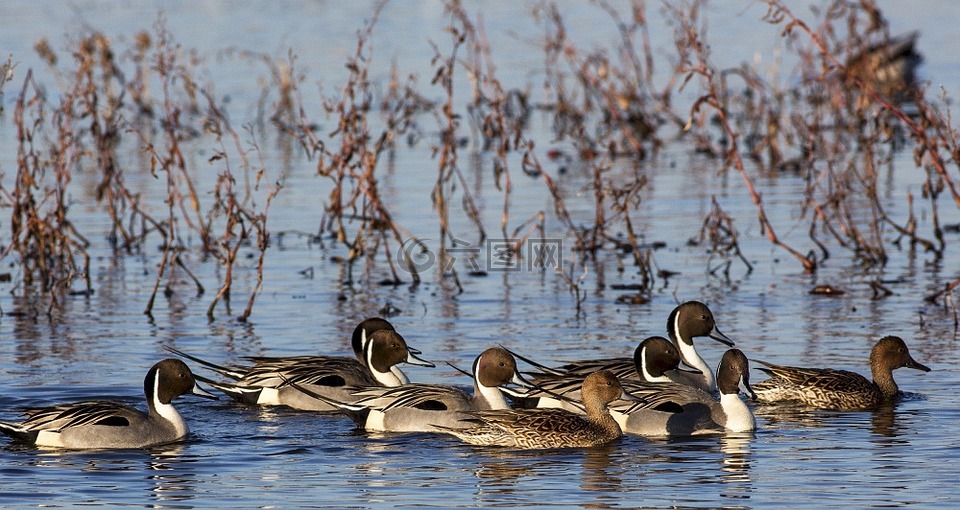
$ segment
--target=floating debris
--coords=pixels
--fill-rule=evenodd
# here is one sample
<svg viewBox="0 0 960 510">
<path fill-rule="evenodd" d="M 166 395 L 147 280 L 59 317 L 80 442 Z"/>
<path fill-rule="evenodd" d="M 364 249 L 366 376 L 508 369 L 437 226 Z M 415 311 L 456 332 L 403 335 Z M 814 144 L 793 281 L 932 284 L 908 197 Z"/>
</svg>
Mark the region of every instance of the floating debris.
<svg viewBox="0 0 960 510">
<path fill-rule="evenodd" d="M 810 292 L 810 294 L 817 295 L 837 296 L 845 294 L 846 291 L 832 286 L 832 285 L 827 284 L 815 286 Z"/>
<path fill-rule="evenodd" d="M 631 305 L 638 305 L 650 303 L 650 299 L 644 296 L 637 294 L 624 294 L 626 295 L 621 295 L 616 298 L 616 302 L 619 303 Z"/>
<path fill-rule="evenodd" d="M 379 310 L 380 315 L 384 317 L 393 317 L 398 315 L 403 311 L 388 302 L 384 307 Z"/>
<path fill-rule="evenodd" d="M 614 290 L 626 290 L 641 291 L 646 289 L 646 286 L 643 284 L 611 284 L 610 288 Z"/>
</svg>

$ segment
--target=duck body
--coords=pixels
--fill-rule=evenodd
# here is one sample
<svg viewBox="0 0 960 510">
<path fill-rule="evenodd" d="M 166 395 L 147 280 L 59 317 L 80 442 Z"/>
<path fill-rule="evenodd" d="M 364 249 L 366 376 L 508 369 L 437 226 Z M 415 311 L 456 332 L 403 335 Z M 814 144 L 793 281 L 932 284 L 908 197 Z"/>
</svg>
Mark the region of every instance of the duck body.
<svg viewBox="0 0 960 510">
<path fill-rule="evenodd" d="M 345 388 L 349 395 L 348 400 L 338 402 L 331 399 L 322 399 L 339 408 L 356 423 L 357 427 L 370 431 L 395 432 L 437 432 L 461 426 L 466 412 L 509 408 L 501 389 L 505 384 L 514 383 L 524 386 L 528 385 L 517 372 L 516 363 L 512 355 L 504 349 L 499 347 L 486 350 L 477 357 L 473 365 L 474 383 L 473 395 L 456 386 L 433 384 L 408 384 L 395 387 L 385 387 Z"/>
<path fill-rule="evenodd" d="M 362 359 L 334 356 L 252 357 L 245 358 L 251 365 L 221 366 L 169 347 L 171 352 L 200 364 L 231 380 L 217 381 L 203 377 L 198 378 L 241 403 L 267 406 L 284 405 L 295 409 L 315 411 L 337 411 L 336 407 L 306 393 L 319 394 L 337 401 L 351 401 L 350 388 L 369 386 L 397 386 L 409 383 L 409 379 L 399 368 L 398 364 L 405 363 L 431 367 L 435 365 L 416 356 L 413 349 L 409 348 L 402 336 L 392 329 L 381 328 L 368 335 L 362 332 Z"/>
<path fill-rule="evenodd" d="M 796 402 L 815 408 L 838 410 L 853 410 L 874 408 L 884 403 L 898 400 L 902 395 L 892 373 L 896 368 L 907 367 L 927 372 L 931 370 L 913 359 L 904 341 L 900 337 L 888 336 L 879 340 L 871 351 L 870 362 L 873 381 L 853 371 L 824 368 L 807 368 L 788 366 L 759 361 L 766 368 L 760 368 L 771 378 L 754 385 L 759 401 L 767 403 Z"/>
<path fill-rule="evenodd" d="M 587 377 L 582 384 L 586 416 L 561 409 L 526 409 L 481 411 L 469 413 L 462 426 L 446 430 L 469 444 L 485 446 L 497 446 L 524 449 L 540 449 L 601 446 L 622 437 L 622 431 L 610 414 L 608 404 L 622 397 L 623 391 L 615 375 L 608 371 L 599 371 Z"/>
<path fill-rule="evenodd" d="M 716 391 L 716 382 L 712 371 L 706 362 L 697 351 L 693 341 L 693 338 L 706 336 L 731 347 L 735 344 L 718 329 L 712 312 L 705 304 L 695 301 L 687 301 L 673 309 L 667 320 L 667 328 L 668 336 L 678 352 L 682 362 L 694 370 L 690 371 L 674 371 L 666 376 L 671 380 L 678 383 L 696 387 L 708 392 Z M 614 373 L 621 381 L 645 380 L 642 373 L 637 371 L 635 359 L 623 357 L 572 362 L 558 367 L 552 368 L 521 357 L 539 369 L 539 372 L 525 372 L 537 383 L 562 377 L 577 377 L 581 379 L 598 370 L 607 370 Z"/>
<path fill-rule="evenodd" d="M 609 363 L 604 366 L 616 368 L 609 370 L 615 374 L 625 388 L 632 388 L 643 383 L 676 383 L 680 373 L 687 373 L 680 367 L 681 358 L 677 347 L 664 337 L 654 336 L 644 339 L 635 349 L 633 358 L 625 358 L 621 361 L 617 361 L 616 365 Z M 582 408 L 576 403 L 581 400 L 580 389 L 584 379 L 581 370 L 572 370 L 558 375 L 544 374 L 538 379 L 536 384 L 538 391 L 528 391 L 522 399 L 527 407 L 552 408 L 559 408 L 582 413 Z M 629 364 L 629 371 L 622 365 Z"/>
<path fill-rule="evenodd" d="M 178 396 L 190 393 L 209 398 L 216 398 L 198 387 L 189 369 L 182 361 L 170 358 L 159 362 L 148 371 L 144 385 L 148 409 L 146 413 L 126 404 L 108 401 L 89 401 L 27 409 L 23 412 L 27 419 L 19 423 L 0 422 L 0 430 L 19 441 L 46 447 L 73 449 L 102 449 L 141 448 L 174 442 L 184 438 L 190 432 L 187 424 L 171 403 Z"/>
<path fill-rule="evenodd" d="M 730 349 L 723 356 L 717 370 L 719 399 L 701 389 L 674 383 L 627 383 L 624 389 L 642 400 L 652 401 L 671 402 L 681 407 L 680 412 L 667 412 L 656 408 L 618 405 L 611 408 L 611 414 L 626 434 L 649 436 L 687 436 L 723 432 L 748 432 L 756 429 L 756 421 L 752 412 L 740 396 L 741 391 L 752 397 L 756 396 L 749 383 L 749 365 L 746 357 L 739 349 Z"/>
</svg>

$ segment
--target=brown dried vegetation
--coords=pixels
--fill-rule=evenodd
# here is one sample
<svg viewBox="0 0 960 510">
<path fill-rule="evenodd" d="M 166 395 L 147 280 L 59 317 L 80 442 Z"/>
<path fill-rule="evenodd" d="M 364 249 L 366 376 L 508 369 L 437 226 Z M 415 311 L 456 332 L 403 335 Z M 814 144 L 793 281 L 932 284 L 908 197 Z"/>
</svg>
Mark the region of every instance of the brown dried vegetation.
<svg viewBox="0 0 960 510">
<path fill-rule="evenodd" d="M 438 267 L 461 292 L 462 284 L 449 252 L 463 242 L 453 223 L 472 225 L 478 247 L 489 235 L 461 165 L 463 148 L 471 144 L 490 162 L 496 191 L 502 198 L 498 235 L 508 242 L 508 257 L 522 257 L 523 246 L 555 219 L 563 226 L 579 258 L 567 268 L 553 268 L 575 295 L 578 312 L 587 293 L 581 289 L 589 262 L 605 249 L 628 255 L 639 276 L 638 297 L 651 290 L 660 275 L 636 221 L 648 179 L 641 166 L 676 138 L 692 145 L 717 172 L 735 172 L 753 205 L 761 231 L 773 246 L 790 254 L 805 271 L 815 271 L 838 250 L 867 266 L 883 266 L 892 246 L 924 250 L 939 260 L 947 247 L 938 211 L 945 193 L 960 208 L 960 191 L 954 182 L 960 160 L 960 141 L 949 114 L 913 82 L 913 37 L 891 38 L 879 9 L 871 2 L 832 1 L 815 26 L 799 18 L 779 0 L 760 0 L 768 9 L 763 21 L 780 27 L 787 47 L 799 57 L 801 84 L 787 88 L 767 81 L 753 68 L 718 69 L 709 51 L 699 0 L 660 10 L 675 31 L 675 55 L 660 63 L 651 47 L 645 1 L 634 0 L 625 14 L 603 0 L 597 4 L 609 17 L 617 38 L 612 49 L 580 49 L 569 37 L 560 7 L 541 2 L 532 11 L 543 51 L 542 98 L 532 99 L 529 86 L 511 87 L 500 81 L 481 17 L 473 20 L 458 1 L 448 0 L 449 41 L 434 41 L 433 74 L 426 92 L 394 65 L 389 82 L 378 98 L 370 78 L 371 42 L 383 2 L 357 35 L 356 48 L 347 61 L 348 77 L 315 113 L 306 108 L 293 49 L 281 61 L 259 53 L 227 52 L 267 66 L 255 126 L 245 126 L 243 142 L 209 84 L 196 81 L 204 60 L 175 43 L 160 17 L 152 32 L 142 32 L 120 52 L 104 34 L 90 33 L 73 42 L 69 58 L 62 58 L 43 40 L 35 46 L 59 83 L 59 99 L 49 100 L 29 69 L 24 73 L 13 118 L 18 142 L 16 179 L 0 188 L 12 225 L 3 256 L 17 256 L 24 286 L 49 295 L 51 310 L 78 279 L 90 293 L 88 240 L 71 224 L 69 191 L 74 172 L 97 172 L 96 202 L 110 219 L 109 239 L 117 253 L 142 253 L 150 239 L 160 239 L 156 281 L 144 312 L 151 313 L 162 284 L 167 296 L 186 284 L 205 292 L 190 268 L 211 259 L 223 267 L 219 289 L 206 311 L 211 319 L 221 302 L 228 312 L 237 256 L 245 246 L 257 254 L 257 277 L 240 320 L 250 317 L 270 245 L 266 215 L 283 179 L 264 163 L 257 140 L 269 125 L 315 162 L 317 175 L 330 181 L 315 240 L 332 239 L 346 249 L 344 283 L 353 283 L 355 262 L 383 258 L 392 276 L 385 283 L 402 284 L 401 270 L 416 284 L 422 279 L 414 258 L 430 248 L 396 221 L 378 186 L 385 156 L 404 144 L 428 143 L 437 166 L 431 199 L 439 226 Z M 556 144 L 569 146 L 568 161 L 587 170 L 594 213 L 590 220 L 574 219 L 555 180 L 540 161 L 555 156 L 527 134 L 531 116 L 539 113 L 547 117 Z M 782 238 L 767 213 L 757 177 L 795 171 L 808 182 L 799 208 L 807 239 Z M 692 242 L 710 252 L 707 272 L 729 278 L 734 259 L 751 271 L 733 220 L 716 199 Z M 877 186 L 880 171 L 905 147 L 913 147 L 915 164 L 927 176 L 920 198 L 930 206 L 929 222 L 916 218 L 912 193 L 896 197 L 903 206 L 892 212 Z M 510 218 L 513 181 L 519 175 L 540 181 L 554 208 L 519 219 Z M 126 182 L 136 172 L 146 172 L 166 185 L 163 203 L 150 203 Z M 198 170 L 184 154 L 203 148 L 213 155 L 205 163 L 217 176 L 213 190 L 198 189 Z M 11 57 L 0 66 L 0 95 L 12 81 L 16 67 Z M 683 92 L 695 96 L 689 109 L 674 107 Z M 141 163 L 122 159 L 131 146 L 144 156 Z M 934 301 L 960 285 L 960 278 L 927 299 Z M 458 105 L 459 92 L 468 87 L 469 101 Z M 320 115 L 334 127 L 320 133 Z"/>
</svg>

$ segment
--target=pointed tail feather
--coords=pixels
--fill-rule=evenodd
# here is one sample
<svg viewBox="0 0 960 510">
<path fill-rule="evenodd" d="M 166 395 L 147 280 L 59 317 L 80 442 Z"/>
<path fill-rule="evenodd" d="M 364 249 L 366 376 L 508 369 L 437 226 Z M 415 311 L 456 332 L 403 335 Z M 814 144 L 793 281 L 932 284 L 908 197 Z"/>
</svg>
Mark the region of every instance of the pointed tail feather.
<svg viewBox="0 0 960 510">
<path fill-rule="evenodd" d="M 20 424 L 0 421 L 0 432 L 4 433 L 15 440 L 28 443 L 35 443 L 39 431 L 30 431 L 23 428 Z"/>
<path fill-rule="evenodd" d="M 558 376 L 564 375 L 565 372 L 557 370 L 537 362 L 531 359 L 521 355 L 501 345 L 499 346 L 503 348 L 513 356 L 518 359 L 526 363 L 531 365 L 545 374 L 549 375 Z M 539 375 L 531 372 L 524 372 L 525 374 L 534 375 Z"/>
<path fill-rule="evenodd" d="M 213 363 L 194 356 L 169 346 L 165 346 L 166 350 L 176 355 L 195 362 L 227 377 L 237 380 L 241 379 L 245 375 L 244 373 L 231 368 Z"/>
<path fill-rule="evenodd" d="M 312 398 L 331 406 L 352 420 L 358 428 L 364 428 L 370 410 L 367 406 L 350 404 L 333 399 L 320 394 L 305 387 L 279 373 L 278 375 L 283 381 L 282 386 L 289 386 Z"/>
<path fill-rule="evenodd" d="M 195 379 L 206 384 L 213 388 L 217 389 L 231 398 L 240 402 L 251 404 L 256 404 L 260 393 L 264 388 L 251 386 L 242 386 L 230 383 L 217 381 L 200 375 L 194 374 Z"/>
</svg>

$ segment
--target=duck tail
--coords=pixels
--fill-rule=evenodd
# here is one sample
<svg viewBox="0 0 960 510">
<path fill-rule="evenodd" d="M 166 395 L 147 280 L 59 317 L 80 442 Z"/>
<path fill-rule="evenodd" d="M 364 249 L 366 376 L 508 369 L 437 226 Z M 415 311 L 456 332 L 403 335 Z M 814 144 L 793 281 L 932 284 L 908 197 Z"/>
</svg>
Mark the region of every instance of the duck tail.
<svg viewBox="0 0 960 510">
<path fill-rule="evenodd" d="M 186 353 L 170 346 L 165 346 L 166 350 L 180 357 L 193 361 L 224 376 L 237 380 L 241 379 L 243 377 L 244 373 L 228 367 L 216 364 Z"/>
</svg>

